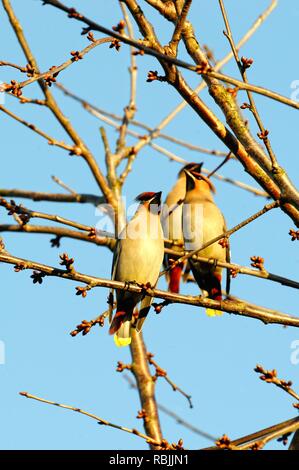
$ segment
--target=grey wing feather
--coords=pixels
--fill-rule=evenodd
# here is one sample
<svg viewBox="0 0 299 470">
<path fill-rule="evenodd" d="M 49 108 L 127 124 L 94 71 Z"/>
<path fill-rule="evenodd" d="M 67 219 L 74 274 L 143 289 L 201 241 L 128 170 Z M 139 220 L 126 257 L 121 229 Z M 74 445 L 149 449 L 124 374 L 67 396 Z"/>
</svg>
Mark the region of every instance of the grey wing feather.
<svg viewBox="0 0 299 470">
<path fill-rule="evenodd" d="M 226 296 L 228 296 L 230 292 L 231 280 L 231 273 L 230 268 L 227 268 L 226 271 Z M 231 239 L 227 238 L 226 257 L 226 262 L 230 263 L 231 259 L 230 244 L 230 240 Z M 225 221 L 224 222 L 224 231 L 227 231 L 227 229 Z"/>
<path fill-rule="evenodd" d="M 144 321 L 145 321 L 150 309 L 153 298 L 148 296 L 146 296 L 142 299 L 141 303 L 138 318 L 136 324 L 136 331 L 139 332 L 141 331 Z"/>
<path fill-rule="evenodd" d="M 116 245 L 114 250 L 113 257 L 111 275 L 111 279 L 114 280 L 118 263 L 120 252 L 121 251 L 120 246 L 120 242 L 118 241 Z M 109 292 L 109 305 L 108 309 L 109 313 L 109 321 L 111 324 L 113 314 L 114 294 L 114 290 L 112 287 Z"/>
</svg>

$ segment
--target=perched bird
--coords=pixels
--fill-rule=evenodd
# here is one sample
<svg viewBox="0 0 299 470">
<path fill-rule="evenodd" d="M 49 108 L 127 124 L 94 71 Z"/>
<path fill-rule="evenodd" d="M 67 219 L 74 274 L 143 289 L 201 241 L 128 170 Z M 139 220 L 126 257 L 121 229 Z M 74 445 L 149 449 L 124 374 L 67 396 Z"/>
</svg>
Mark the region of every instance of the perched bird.
<svg viewBox="0 0 299 470">
<path fill-rule="evenodd" d="M 205 243 L 220 235 L 226 231 L 226 225 L 224 217 L 214 201 L 213 195 L 215 188 L 209 179 L 200 173 L 193 171 L 185 170 L 186 178 L 186 195 L 184 200 L 182 221 L 185 247 L 186 250 L 191 251 L 200 249 Z M 222 278 L 222 268 L 217 266 L 199 261 L 189 258 L 189 262 L 195 279 L 202 292 L 203 296 L 216 300 L 222 300 L 221 282 Z M 199 256 L 229 262 L 229 248 L 227 243 L 221 243 L 217 242 L 200 251 Z M 211 316 L 222 313 L 211 309 L 207 309 L 207 314 Z M 229 289 L 229 276 L 227 277 L 227 292 Z"/>
<path fill-rule="evenodd" d="M 202 163 L 196 163 L 192 162 L 183 167 L 178 174 L 178 178 L 175 184 L 170 191 L 165 201 L 161 220 L 165 239 L 171 240 L 174 244 L 171 248 L 175 251 L 181 251 L 184 243 L 184 240 L 182 226 L 182 204 L 184 200 L 186 192 L 186 175 L 185 170 L 193 170 L 199 173 L 201 173 Z M 182 262 L 167 273 L 168 286 L 169 292 L 178 293 L 180 289 L 180 281 L 186 263 Z M 171 255 L 164 255 L 164 267 L 168 268 L 171 263 Z"/>
<path fill-rule="evenodd" d="M 112 267 L 112 279 L 117 281 L 137 283 L 141 285 L 149 285 L 153 287 L 156 285 L 163 259 L 164 251 L 164 239 L 160 219 L 161 197 L 161 192 L 145 192 L 137 196 L 136 200 L 140 202 L 138 209 L 133 217 L 127 224 L 119 236 L 114 255 Z M 110 294 L 110 319 L 111 323 L 109 333 L 114 335 L 114 339 L 117 346 L 125 346 L 131 343 L 131 328 L 135 327 L 137 332 L 140 331 L 148 313 L 152 302 L 152 298 L 141 293 L 135 293 L 124 290 L 116 290 L 116 312 L 111 322 L 113 307 L 113 293 Z M 133 316 L 134 309 L 139 302 L 141 303 L 137 319 Z"/>
</svg>

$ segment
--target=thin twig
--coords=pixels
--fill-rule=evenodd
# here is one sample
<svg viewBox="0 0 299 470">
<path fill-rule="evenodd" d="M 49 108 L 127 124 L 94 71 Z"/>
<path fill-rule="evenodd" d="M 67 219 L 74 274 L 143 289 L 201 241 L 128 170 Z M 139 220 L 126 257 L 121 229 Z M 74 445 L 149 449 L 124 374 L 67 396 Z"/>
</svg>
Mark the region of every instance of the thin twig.
<svg viewBox="0 0 299 470">
<path fill-rule="evenodd" d="M 180 41 L 182 37 L 183 30 L 188 13 L 191 6 L 192 0 L 184 0 L 184 2 L 180 15 L 178 15 L 177 21 L 175 27 L 171 40 L 169 44 L 170 49 L 172 50 L 175 57 L 177 56 L 178 46 Z"/>
<path fill-rule="evenodd" d="M 197 73 L 201 73 L 197 66 L 170 56 L 146 46 L 140 42 L 133 40 L 126 36 L 117 33 L 89 19 L 83 15 L 78 13 L 78 16 L 73 16 L 73 18 L 88 25 L 89 30 L 95 30 L 111 36 L 128 45 L 133 46 L 137 49 L 144 51 L 144 53 L 163 61 L 166 63 L 175 65 Z M 248 84 L 213 70 L 204 71 L 205 74 L 217 79 L 233 85 L 243 90 L 248 90 L 279 102 L 299 110 L 299 103 L 277 93 L 262 87 L 250 84 Z M 57 0 L 42 0 L 46 5 L 49 4 L 72 15 L 71 7 L 70 9 Z"/>
<path fill-rule="evenodd" d="M 54 175 L 51 176 L 51 177 L 54 182 L 63 188 L 68 192 L 73 195 L 77 196 L 77 192 L 71 188 L 59 178 Z"/>
<path fill-rule="evenodd" d="M 39 234 L 51 234 L 61 238 L 71 238 L 80 240 L 102 246 L 106 246 L 112 249 L 115 245 L 116 241 L 112 233 L 97 231 L 95 237 L 88 234 L 52 226 L 39 226 L 27 224 L 25 226 L 5 224 L 0 224 L 0 232 L 26 233 Z M 240 274 L 252 276 L 261 279 L 263 279 L 278 283 L 282 285 L 297 289 L 299 289 L 299 282 L 264 270 L 262 271 L 233 263 L 229 263 L 210 258 L 202 257 L 196 254 L 193 258 L 201 262 L 225 268 L 231 270 L 235 277 Z M 175 258 L 182 256 L 186 253 L 183 251 L 174 251 L 166 246 L 172 246 L 172 242 L 169 240 L 165 240 L 165 253 L 170 255 Z"/>
<path fill-rule="evenodd" d="M 154 356 L 153 354 L 148 352 L 147 355 L 149 364 L 154 366 L 155 370 L 155 380 L 159 377 L 163 377 L 169 384 L 172 387 L 173 391 L 177 391 L 184 396 L 187 400 L 190 407 L 191 408 L 193 408 L 192 397 L 181 389 L 180 387 L 176 385 L 174 381 L 169 378 L 167 371 L 161 368 L 153 358 Z"/>
<path fill-rule="evenodd" d="M 50 90 L 43 79 L 39 79 L 38 82 L 41 89 L 45 97 L 46 105 L 55 117 L 59 123 L 72 140 L 78 154 L 82 156 L 88 165 L 92 174 L 103 194 L 107 202 L 117 211 L 118 207 L 112 192 L 93 155 L 86 145 L 69 120 L 62 112 Z M 2 0 L 2 2 L 18 41 L 31 67 L 36 74 L 40 73 L 38 65 L 27 41 L 20 23 L 14 12 L 9 0 Z"/>
<path fill-rule="evenodd" d="M 282 428 L 276 431 L 274 431 L 266 436 L 261 440 L 257 441 L 255 441 L 260 449 L 264 447 L 266 444 L 274 439 L 278 438 L 281 436 L 287 436 L 295 431 L 299 429 L 299 421 L 297 420 L 298 421 L 288 425 L 286 425 Z M 239 445 L 237 450 L 246 450 L 254 448 L 252 441 L 250 444 Z"/>
<path fill-rule="evenodd" d="M 31 218 L 37 218 L 41 219 L 48 220 L 61 224 L 76 228 L 80 230 L 85 231 L 89 233 L 91 238 L 95 235 L 95 228 L 90 226 L 85 225 L 81 223 L 70 220 L 55 214 L 50 214 L 34 211 L 27 208 L 21 205 L 17 205 L 14 203 L 10 203 L 4 199 L 5 198 L 0 197 L 0 206 L 4 207 L 8 211 L 12 214 L 22 215 L 27 216 L 24 222 L 19 225 L 25 226 Z"/>
<path fill-rule="evenodd" d="M 119 138 L 117 142 L 117 146 L 116 153 L 117 153 L 125 147 L 126 141 L 126 136 L 129 124 L 135 115 L 136 109 L 136 103 L 137 81 L 137 70 L 136 57 L 134 54 L 134 49 L 131 45 L 130 50 L 130 66 L 129 70 L 130 76 L 130 93 L 129 104 L 124 108 L 124 113 L 119 131 Z M 120 6 L 123 14 L 127 30 L 130 38 L 134 39 L 134 35 L 133 26 L 129 16 L 127 12 L 126 6 L 120 1 Z"/>
<path fill-rule="evenodd" d="M 276 157 L 271 146 L 271 144 L 260 116 L 255 103 L 252 93 L 247 89 L 247 94 L 249 101 L 250 105 L 250 109 L 258 125 L 261 134 L 265 137 L 262 139 L 269 154 L 272 164 L 273 171 L 278 171 L 278 165 Z M 249 83 L 246 71 L 246 69 L 240 60 L 238 52 L 234 42 L 232 33 L 228 18 L 224 4 L 223 0 L 219 0 L 220 7 L 224 21 L 226 29 L 225 36 L 227 37 L 230 44 L 237 64 L 241 75 L 244 82 L 248 84 Z"/>
<path fill-rule="evenodd" d="M 199 249 L 191 251 L 179 258 L 175 261 L 166 269 L 160 273 L 160 277 L 167 273 L 170 270 L 174 268 L 178 264 L 195 255 L 209 246 L 221 240 L 229 237 L 236 232 L 255 220 L 263 215 L 269 211 L 280 206 L 278 201 L 274 201 L 264 206 L 265 207 L 240 223 L 235 226 L 231 229 L 216 237 L 202 245 L 203 246 Z"/>
<path fill-rule="evenodd" d="M 144 136 L 132 130 L 128 129 L 127 133 L 138 139 L 141 144 L 142 145 L 134 146 L 134 154 L 132 154 L 135 159 L 137 154 L 141 149 L 143 145 L 143 142 L 147 141 L 144 145 L 148 144 L 152 148 L 163 155 L 164 155 L 172 161 L 180 163 L 184 165 L 188 163 L 186 160 L 161 146 L 152 142 L 152 135 Z M 226 182 L 233 185 L 250 192 L 257 196 L 269 198 L 269 195 L 264 191 L 242 182 L 219 174 L 220 173 L 215 173 L 216 169 L 211 173 L 210 171 L 203 168 L 203 173 L 209 174 L 216 179 Z M 91 114 L 111 126 L 117 129 L 119 128 L 118 124 L 112 119 L 104 115 L 95 109 L 90 107 Z M 129 170 L 130 170 L 132 161 L 131 159 Z M 127 176 L 127 170 L 126 168 L 125 176 Z M 225 163 L 223 161 L 220 166 L 221 166 Z M 215 151 L 209 151 L 212 153 Z M 120 179 L 122 182 L 122 177 Z"/>
<path fill-rule="evenodd" d="M 25 224 L 26 225 L 6 224 L 0 224 L 0 232 L 8 232 L 24 234 L 24 233 L 39 234 L 44 234 L 55 235 L 56 239 L 60 240 L 60 242 L 62 238 L 69 238 L 86 242 L 92 243 L 99 246 L 103 246 L 107 247 L 111 250 L 115 248 L 116 241 L 111 234 L 105 235 L 106 232 L 97 231 L 97 235 L 91 237 L 89 233 L 86 233 L 65 228 L 66 227 L 45 226 Z"/>
<path fill-rule="evenodd" d="M 215 259 L 209 259 L 205 257 L 200 256 L 197 254 L 192 257 L 198 261 L 216 266 L 222 267 L 231 270 L 235 277 L 240 274 L 252 276 L 257 278 L 264 279 L 278 283 L 282 285 L 294 288 L 299 290 L 299 282 L 284 277 L 273 273 L 271 273 L 266 270 L 262 270 L 254 269 L 234 263 L 230 263 L 222 261 Z M 165 240 L 165 253 L 171 255 L 175 260 L 178 256 L 182 256 L 186 253 L 184 251 L 180 251 L 174 250 L 167 247 L 172 245 L 171 240 Z"/>
<path fill-rule="evenodd" d="M 69 272 L 33 261 L 17 257 L 0 252 L 0 262 L 9 264 L 22 266 L 22 269 L 36 270 L 48 276 L 52 276 L 75 281 L 94 287 L 104 287 L 133 292 L 166 300 L 170 303 L 178 303 L 188 305 L 199 306 L 219 310 L 238 315 L 257 319 L 266 324 L 271 323 L 299 327 L 299 318 L 288 315 L 274 310 L 255 307 L 241 301 L 232 301 L 227 299 L 220 301 L 194 296 L 175 294 L 155 289 L 151 289 L 140 286 L 133 282 L 129 283 L 104 279 L 75 272 Z"/>
<path fill-rule="evenodd" d="M 224 160 L 213 169 L 208 175 L 207 174 L 208 178 L 210 178 L 230 160 L 232 156 L 232 154 L 230 151 L 226 156 Z"/>
<path fill-rule="evenodd" d="M 101 204 L 106 201 L 102 197 L 91 194 L 67 194 L 53 193 L 32 191 L 28 190 L 14 189 L 0 189 L 0 196 L 16 198 L 22 198 L 29 199 L 35 201 L 41 201 L 60 202 L 69 203 L 92 204 L 96 206 Z"/>
<path fill-rule="evenodd" d="M 82 414 L 95 420 L 101 425 L 103 425 L 117 429 L 128 433 L 133 434 L 143 439 L 148 443 L 155 447 L 161 447 L 161 442 L 155 440 L 141 432 L 136 429 L 132 429 L 112 423 L 98 416 L 83 410 L 79 408 L 51 401 L 28 393 L 29 392 L 20 392 L 20 395 L 25 397 L 31 399 L 50 405 L 73 411 Z"/>
<path fill-rule="evenodd" d="M 184 33 L 184 39 L 188 52 L 196 63 L 209 88 L 210 95 L 225 114 L 227 126 L 223 123 L 206 103 L 196 96 L 177 67 L 170 66 L 160 58 L 159 61 L 165 73 L 164 79 L 175 88 L 182 97 L 186 100 L 196 113 L 209 127 L 213 132 L 235 155 L 246 170 L 269 194 L 275 200 L 280 199 L 284 195 L 281 205 L 281 209 L 290 216 L 293 221 L 299 226 L 299 193 L 285 171 L 281 169 L 277 172 L 273 172 L 271 162 L 259 144 L 250 133 L 241 115 L 235 99 L 219 82 L 221 74 L 209 72 L 210 68 L 207 57 L 201 49 L 197 40 L 191 22 L 186 22 Z M 159 44 L 154 31 L 145 15 L 138 10 L 136 0 L 124 0 L 129 8 L 145 38 L 159 51 Z M 246 84 L 242 84 L 243 89 Z"/>
<path fill-rule="evenodd" d="M 20 66 L 17 64 L 6 61 L 0 61 L 0 67 L 5 66 L 6 66 L 17 69 L 18 70 L 23 73 L 28 73 L 28 68 Z"/>
<path fill-rule="evenodd" d="M 212 435 L 188 422 L 176 413 L 164 405 L 158 402 L 158 409 L 176 421 L 176 423 L 181 425 L 190 431 L 213 442 L 217 441 L 217 437 Z M 131 388 L 136 389 L 136 385 L 132 379 L 128 374 L 123 374 L 123 377 L 128 383 Z"/>
<path fill-rule="evenodd" d="M 132 121 L 132 124 L 135 124 L 144 128 L 150 132 L 152 138 L 159 137 L 173 141 L 178 140 L 160 132 L 189 104 L 184 99 L 180 104 L 175 107 L 154 129 L 144 125 L 138 121 Z M 273 11 L 276 6 L 277 2 L 272 0 L 270 5 L 265 10 L 257 19 L 237 44 L 236 48 L 239 50 L 251 37 L 258 29 Z M 81 99 L 76 95 L 68 90 L 63 85 L 56 83 L 63 91 L 67 95 L 78 101 L 83 105 L 94 109 L 99 112 L 115 119 L 121 120 L 121 117 L 117 117 L 113 114 L 104 111 L 95 107 L 86 101 Z M 214 68 L 215 72 L 221 70 L 233 57 L 233 53 L 229 52 L 224 58 L 217 62 Z M 221 152 L 212 150 L 212 151 L 207 150 L 200 147 L 188 144 L 188 148 L 205 153 L 211 153 L 217 155 L 224 156 L 227 154 Z M 194 93 L 198 94 L 208 85 L 202 80 L 199 85 L 195 88 Z M 166 8 L 164 4 L 162 8 Z M 147 0 L 149 4 L 149 0 Z"/>
<path fill-rule="evenodd" d="M 54 84 L 67 96 L 70 97 L 81 104 L 85 110 L 89 112 L 96 117 L 102 120 L 103 117 L 107 117 L 112 119 L 113 121 L 106 121 L 110 124 L 114 126 L 115 125 L 111 123 L 114 121 L 122 121 L 122 117 L 114 113 L 109 112 L 94 105 L 79 96 L 67 88 L 61 83 L 58 82 Z M 161 132 L 160 131 L 157 137 L 171 142 L 193 151 L 204 154 L 216 156 L 225 157 L 227 153 L 217 150 L 212 150 L 196 145 Z M 155 132 L 154 128 L 140 121 L 134 119 L 130 121 L 130 124 L 143 129 L 151 133 Z M 137 133 L 133 133 L 133 131 L 127 130 L 130 135 L 145 137 Z"/>
<path fill-rule="evenodd" d="M 257 19 L 237 44 L 236 47 L 238 51 L 252 36 L 264 22 L 273 11 L 277 4 L 277 0 L 271 0 L 271 3 L 265 10 Z M 163 121 L 157 127 L 161 130 L 167 126 L 174 118 L 177 114 L 181 112 L 188 104 L 184 99 L 179 105 L 175 107 Z M 225 57 L 217 62 L 214 67 L 214 71 L 218 71 L 222 69 L 233 57 L 233 53 L 229 52 Z M 194 93 L 198 94 L 207 86 L 205 82 L 201 80 L 201 83 L 195 88 Z M 165 6 L 164 1 L 161 5 L 160 13 L 164 14 L 163 11 L 165 11 Z M 145 0 L 149 3 L 157 9 L 157 5 L 153 5 L 154 0 Z"/>
<path fill-rule="evenodd" d="M 267 436 L 275 435 L 273 438 L 277 437 L 276 434 L 278 432 L 278 436 L 285 434 L 285 429 L 287 429 L 291 426 L 295 425 L 295 427 L 299 425 L 299 417 L 297 417 L 272 426 L 242 437 L 231 441 L 232 446 L 240 446 L 243 444 L 249 443 L 248 448 L 254 443 Z M 220 450 L 220 448 L 216 446 L 205 448 L 201 450 Z"/>
<path fill-rule="evenodd" d="M 254 371 L 260 374 L 260 379 L 266 382 L 267 383 L 271 383 L 275 385 L 286 392 L 294 398 L 299 402 L 299 394 L 294 391 L 291 387 L 293 382 L 280 379 L 277 376 L 277 372 L 275 369 L 271 370 L 266 370 L 263 366 L 259 365 L 258 364 L 254 370 L 256 370 Z"/>
<path fill-rule="evenodd" d="M 56 77 L 59 73 L 78 61 L 82 59 L 88 53 L 96 47 L 105 43 L 111 42 L 114 39 L 111 37 L 105 37 L 105 38 L 94 40 L 86 47 L 80 51 L 72 51 L 73 53 L 72 57 L 60 65 L 51 67 L 50 69 L 44 72 L 40 73 L 35 73 L 32 77 L 25 81 L 18 83 L 18 89 L 22 89 L 31 84 L 42 79 L 48 79 L 51 77 Z M 7 89 L 9 92 L 12 85 L 2 84 L 2 89 Z"/>
<path fill-rule="evenodd" d="M 81 151 L 80 148 L 70 145 L 67 144 L 52 137 L 40 129 L 34 124 L 28 122 L 0 104 L 0 110 L 12 118 L 25 126 L 45 139 L 46 139 L 49 145 L 57 146 L 58 147 L 69 151 L 70 153 L 80 155 Z"/>
</svg>

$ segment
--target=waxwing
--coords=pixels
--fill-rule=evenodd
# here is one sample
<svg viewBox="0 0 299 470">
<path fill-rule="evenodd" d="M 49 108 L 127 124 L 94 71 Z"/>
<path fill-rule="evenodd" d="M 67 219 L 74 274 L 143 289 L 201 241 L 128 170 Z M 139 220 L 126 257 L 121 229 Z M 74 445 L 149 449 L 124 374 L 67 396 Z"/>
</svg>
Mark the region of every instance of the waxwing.
<svg viewBox="0 0 299 470">
<path fill-rule="evenodd" d="M 226 231 L 226 225 L 224 217 L 220 210 L 214 202 L 213 194 L 215 190 L 214 186 L 208 178 L 200 173 L 193 171 L 185 170 L 186 178 L 186 195 L 184 199 L 182 221 L 185 249 L 187 251 L 191 251 L 199 249 L 203 245 L 212 239 L 222 234 Z M 222 300 L 221 282 L 222 276 L 222 268 L 217 266 L 194 260 L 190 257 L 189 261 L 195 280 L 200 288 L 204 297 L 216 300 Z M 228 244 L 220 244 L 217 242 L 198 252 L 200 256 L 229 262 L 229 249 Z M 211 316 L 222 313 L 211 309 L 207 309 L 207 314 Z M 229 290 L 229 281 L 227 281 L 227 290 Z"/>
<path fill-rule="evenodd" d="M 164 238 L 160 220 L 161 192 L 146 192 L 139 195 L 136 199 L 140 204 L 134 216 L 127 224 L 120 234 L 114 253 L 112 268 L 112 279 L 117 281 L 137 283 L 141 285 L 146 285 L 149 283 L 153 288 L 156 285 L 163 260 L 164 252 Z M 110 326 L 109 333 L 114 335 L 114 339 L 117 346 L 125 346 L 131 343 L 131 328 L 134 327 L 138 333 L 140 331 L 148 313 L 152 302 L 152 298 L 143 294 L 130 292 L 123 290 L 116 290 L 116 312 L 112 320 L 113 302 L 113 292 L 110 293 Z M 133 313 L 135 308 L 140 301 L 141 303 L 137 319 Z"/>
<path fill-rule="evenodd" d="M 199 173 L 201 173 L 202 163 L 197 163 L 191 162 L 183 167 L 178 174 L 178 178 L 175 184 L 170 191 L 165 201 L 161 220 L 165 239 L 171 240 L 174 244 L 171 248 L 175 251 L 181 251 L 184 244 L 182 226 L 182 203 L 184 200 L 186 192 L 186 175 L 185 170 L 193 170 Z M 180 282 L 184 267 L 186 273 L 186 262 L 182 262 L 174 267 L 172 270 L 167 273 L 168 288 L 169 292 L 178 293 L 180 289 Z M 171 263 L 172 256 L 166 254 L 164 257 L 164 267 L 167 269 Z M 190 269 L 188 266 L 187 271 Z"/>
</svg>

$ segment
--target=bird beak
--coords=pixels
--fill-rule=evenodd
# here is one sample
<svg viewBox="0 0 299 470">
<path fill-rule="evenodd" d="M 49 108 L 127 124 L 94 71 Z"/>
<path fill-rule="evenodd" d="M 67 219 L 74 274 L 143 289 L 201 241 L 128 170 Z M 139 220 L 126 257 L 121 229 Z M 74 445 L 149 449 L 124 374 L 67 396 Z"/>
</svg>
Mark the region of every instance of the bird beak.
<svg viewBox="0 0 299 470">
<path fill-rule="evenodd" d="M 194 171 L 198 173 L 201 173 L 202 168 L 203 164 L 203 162 L 200 163 L 195 165 L 194 166 L 192 169 L 192 171 Z"/>
<path fill-rule="evenodd" d="M 155 193 L 153 197 L 150 201 L 151 204 L 155 204 L 159 206 L 161 205 L 161 197 L 162 193 L 161 191 L 156 193 Z"/>
</svg>

